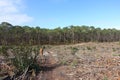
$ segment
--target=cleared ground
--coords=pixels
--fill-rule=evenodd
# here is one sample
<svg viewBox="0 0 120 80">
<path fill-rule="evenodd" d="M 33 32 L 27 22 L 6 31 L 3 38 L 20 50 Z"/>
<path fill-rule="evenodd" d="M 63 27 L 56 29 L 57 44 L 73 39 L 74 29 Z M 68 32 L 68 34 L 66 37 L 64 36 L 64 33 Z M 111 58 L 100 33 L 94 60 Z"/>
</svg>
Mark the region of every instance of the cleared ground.
<svg viewBox="0 0 120 80">
<path fill-rule="evenodd" d="M 56 56 L 59 62 L 61 62 L 62 65 L 47 73 L 49 74 L 46 75 L 51 76 L 51 79 L 49 78 L 48 80 L 120 80 L 120 43 L 118 42 L 111 42 L 97 43 L 90 42 L 86 43 L 83 43 L 71 45 L 62 45 L 50 46 L 46 46 L 46 51 L 50 52 L 55 55 L 58 55 Z"/>
</svg>

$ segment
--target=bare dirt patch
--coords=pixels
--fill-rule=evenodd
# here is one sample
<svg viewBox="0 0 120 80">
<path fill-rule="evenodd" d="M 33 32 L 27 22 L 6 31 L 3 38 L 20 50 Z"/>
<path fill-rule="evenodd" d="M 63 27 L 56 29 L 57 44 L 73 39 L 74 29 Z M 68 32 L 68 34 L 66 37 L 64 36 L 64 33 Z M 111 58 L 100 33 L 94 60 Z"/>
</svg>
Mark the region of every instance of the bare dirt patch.
<svg viewBox="0 0 120 80">
<path fill-rule="evenodd" d="M 115 42 L 109 43 L 110 42 L 102 43 L 96 43 L 90 42 L 88 43 L 84 43 L 72 45 L 67 45 L 53 46 L 50 48 L 48 48 L 48 51 L 52 51 L 52 53 L 56 53 L 57 55 L 57 57 L 62 64 L 60 67 L 53 70 L 51 75 L 59 74 L 54 77 L 53 76 L 53 80 L 56 80 L 56 77 L 59 76 L 64 79 L 59 79 L 58 77 L 58 80 L 119 80 L 120 78 L 120 46 L 119 42 Z"/>
</svg>

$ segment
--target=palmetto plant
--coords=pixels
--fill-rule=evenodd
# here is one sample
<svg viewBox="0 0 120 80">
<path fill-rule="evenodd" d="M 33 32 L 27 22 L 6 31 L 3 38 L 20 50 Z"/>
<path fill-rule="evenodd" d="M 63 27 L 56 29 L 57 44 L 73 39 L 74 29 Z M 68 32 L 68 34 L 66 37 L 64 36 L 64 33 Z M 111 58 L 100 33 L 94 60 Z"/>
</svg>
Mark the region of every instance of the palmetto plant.
<svg viewBox="0 0 120 80">
<path fill-rule="evenodd" d="M 24 72 L 24 71 L 29 65 L 30 68 L 35 68 L 36 65 L 36 69 L 37 67 L 37 62 L 36 64 L 35 59 L 39 51 L 38 49 L 37 51 L 38 48 L 27 47 L 21 46 L 19 47 L 15 49 L 14 48 L 15 57 L 16 58 L 12 59 L 13 66 L 14 65 L 18 68 L 19 72 Z M 32 50 L 35 56 L 33 58 L 32 52 L 31 54 Z M 33 66 L 34 66 L 34 67 L 33 67 Z"/>
<path fill-rule="evenodd" d="M 14 72 L 16 75 L 17 76 L 21 75 L 25 72 L 23 71 L 26 71 L 27 67 L 29 71 L 30 70 L 39 71 L 39 69 L 40 71 L 39 66 L 36 62 L 36 56 L 38 55 L 40 46 L 36 46 L 32 47 L 28 46 L 16 46 L 12 47 L 4 46 L 5 47 L 1 47 L 0 50 L 2 54 L 2 55 L 6 56 L 6 59 L 11 62 L 11 65 L 13 65 L 17 68 L 14 70 Z M 10 53 L 7 53 L 8 49 L 12 49 L 12 52 L 14 56 L 13 58 L 8 58 L 8 54 Z"/>
</svg>

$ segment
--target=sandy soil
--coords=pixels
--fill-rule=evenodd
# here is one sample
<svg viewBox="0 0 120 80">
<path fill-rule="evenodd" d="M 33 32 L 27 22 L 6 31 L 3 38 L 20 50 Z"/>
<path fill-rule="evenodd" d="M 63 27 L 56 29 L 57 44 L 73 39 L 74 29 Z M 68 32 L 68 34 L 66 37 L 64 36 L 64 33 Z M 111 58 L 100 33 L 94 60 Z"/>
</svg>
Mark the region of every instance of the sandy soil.
<svg viewBox="0 0 120 80">
<path fill-rule="evenodd" d="M 100 43 L 96 43 L 91 42 L 87 43 L 83 43 L 71 45 L 66 45 L 46 46 L 47 47 L 46 50 L 47 51 L 51 52 L 54 55 L 58 55 L 56 56 L 59 62 L 61 62 L 62 65 L 56 68 L 51 71 L 49 71 L 42 74 L 44 74 L 48 76 L 52 76 L 49 78 L 44 80 L 120 80 L 120 44 L 119 42 L 115 42 L 109 43 L 110 42 Z"/>
</svg>

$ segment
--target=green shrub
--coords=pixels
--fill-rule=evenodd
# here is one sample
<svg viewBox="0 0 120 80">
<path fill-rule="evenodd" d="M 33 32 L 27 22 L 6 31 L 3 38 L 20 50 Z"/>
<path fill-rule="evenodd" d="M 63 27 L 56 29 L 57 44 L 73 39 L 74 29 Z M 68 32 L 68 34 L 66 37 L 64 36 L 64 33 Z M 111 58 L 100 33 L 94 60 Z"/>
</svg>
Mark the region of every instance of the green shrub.
<svg viewBox="0 0 120 80">
<path fill-rule="evenodd" d="M 20 73 L 18 74 L 22 74 L 28 66 L 30 69 L 34 69 L 34 70 L 38 71 L 38 65 L 35 61 L 35 57 L 32 57 L 32 53 L 33 51 L 36 57 L 39 53 L 40 46 L 32 46 L 34 47 L 28 46 L 16 46 L 12 47 L 6 46 L 2 46 L 0 49 L 0 54 L 1 52 L 3 56 L 6 56 L 6 59 L 10 60 L 12 65 L 13 65 L 18 69 L 14 72 L 17 74 Z M 14 58 L 12 58 L 8 59 L 8 55 L 7 51 L 8 49 L 12 49 L 13 50 Z"/>
<path fill-rule="evenodd" d="M 88 46 L 87 47 L 88 50 L 92 50 L 92 48 Z"/>
<path fill-rule="evenodd" d="M 79 49 L 76 47 L 71 47 L 72 52 L 71 53 L 72 55 L 76 55 L 75 54 Z"/>
<path fill-rule="evenodd" d="M 112 48 L 113 52 L 115 52 L 117 50 L 114 48 Z"/>
<path fill-rule="evenodd" d="M 103 80 L 107 80 L 109 79 L 105 76 Z"/>
</svg>

